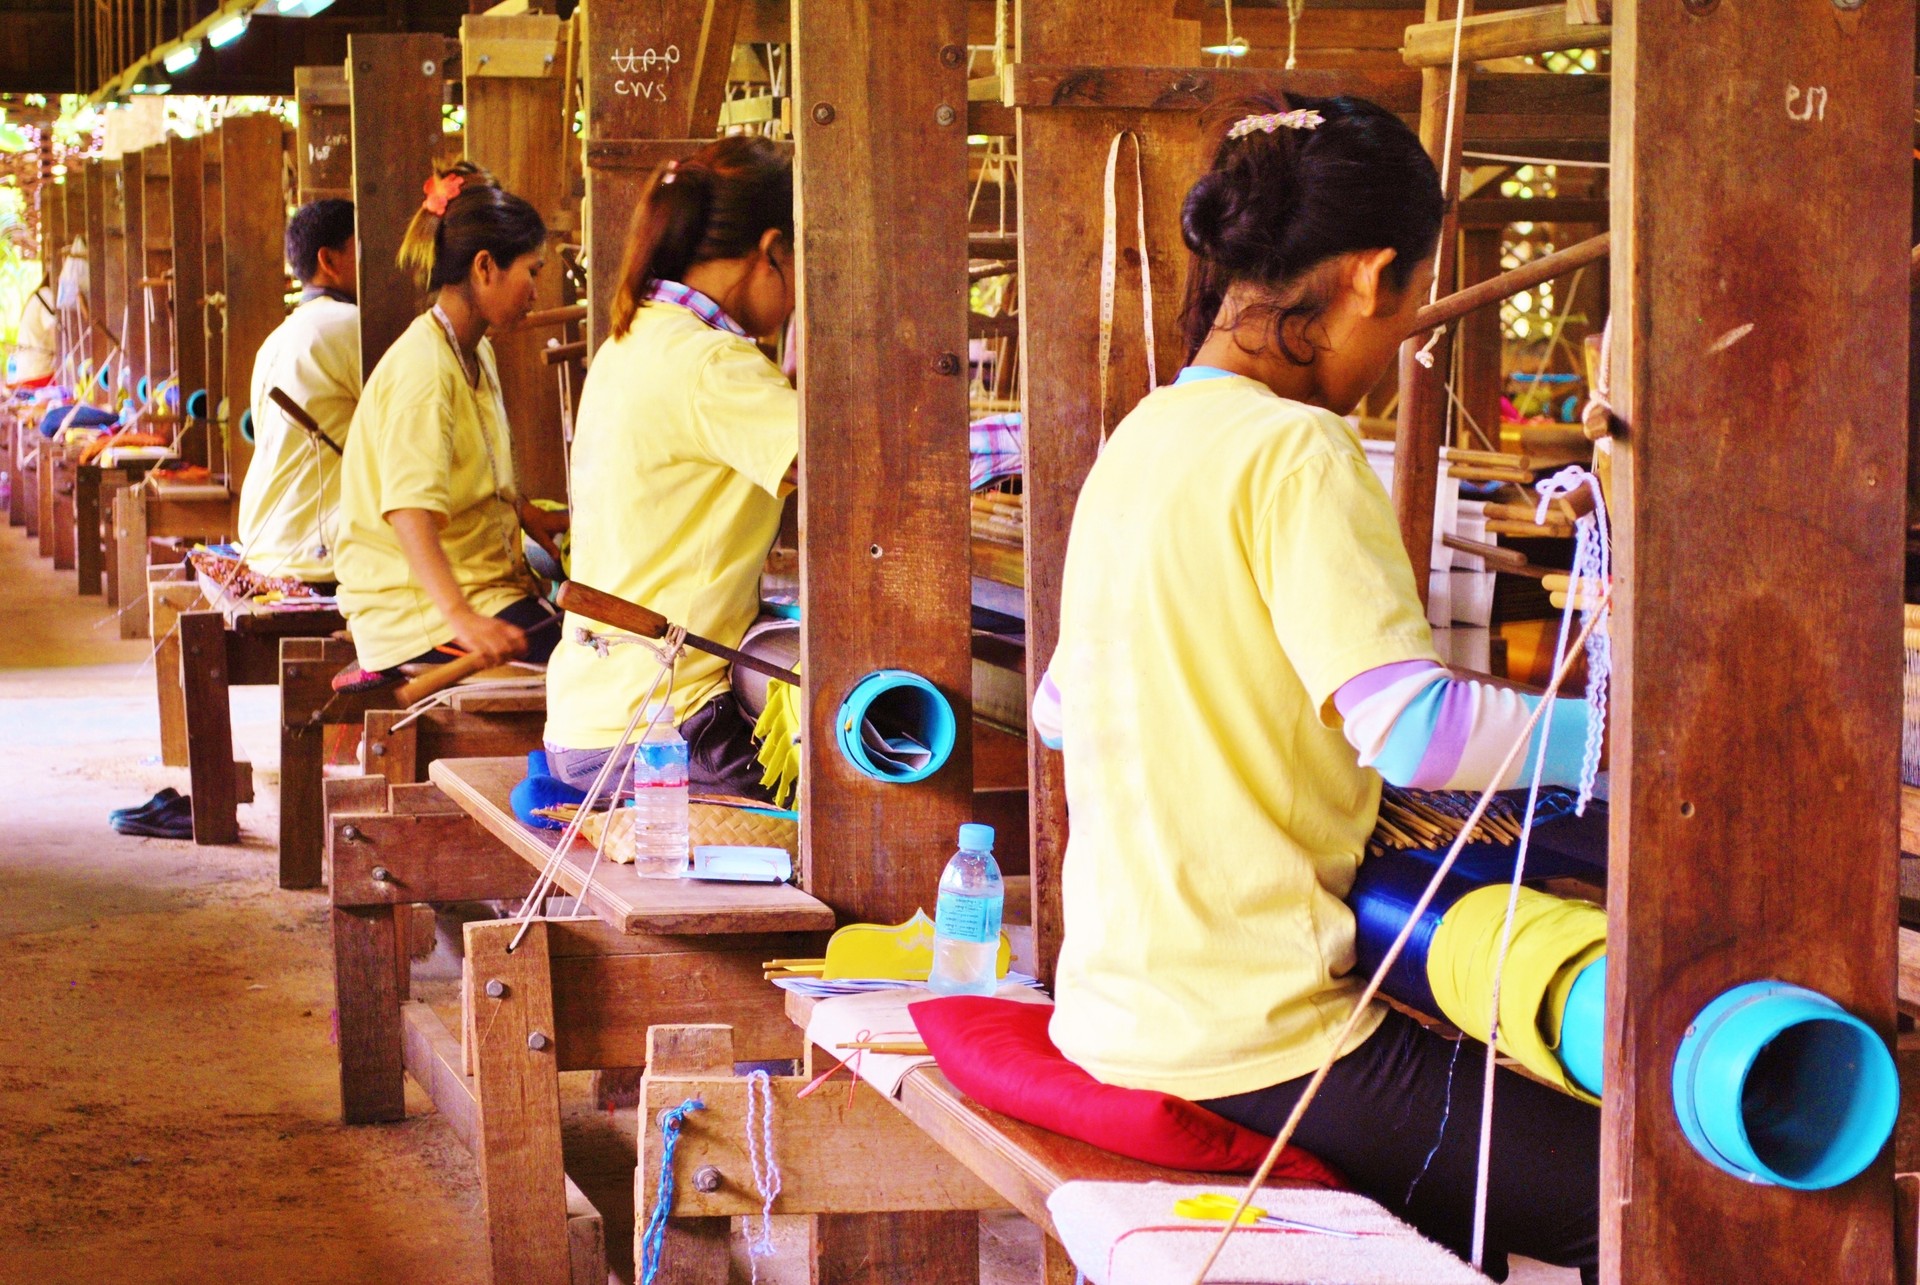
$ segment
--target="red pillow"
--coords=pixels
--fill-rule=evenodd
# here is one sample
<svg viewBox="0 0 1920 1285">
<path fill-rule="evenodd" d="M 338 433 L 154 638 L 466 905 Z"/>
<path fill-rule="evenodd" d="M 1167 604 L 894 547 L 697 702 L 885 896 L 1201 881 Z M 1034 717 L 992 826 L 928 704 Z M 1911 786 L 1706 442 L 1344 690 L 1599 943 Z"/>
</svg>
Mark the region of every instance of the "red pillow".
<svg viewBox="0 0 1920 1285">
<path fill-rule="evenodd" d="M 1173 1169 L 1242 1174 L 1258 1168 L 1273 1140 L 1187 1101 L 1164 1093 L 1104 1085 L 1059 1052 L 1047 1032 L 1052 1006 L 991 997 L 955 996 L 916 1002 L 910 1008 L 916 1027 L 940 1068 L 958 1089 L 985 1108 L 1136 1160 Z M 1279 1158 L 1272 1177 L 1339 1190 L 1345 1186 L 1336 1174 L 1316 1157 L 1290 1145 Z"/>
</svg>

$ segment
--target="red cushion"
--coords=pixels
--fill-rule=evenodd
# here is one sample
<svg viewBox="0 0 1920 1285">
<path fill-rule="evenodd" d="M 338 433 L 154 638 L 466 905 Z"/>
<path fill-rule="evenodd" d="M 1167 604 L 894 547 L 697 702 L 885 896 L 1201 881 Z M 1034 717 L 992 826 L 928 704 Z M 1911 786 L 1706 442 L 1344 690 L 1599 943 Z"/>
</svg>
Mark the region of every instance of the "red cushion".
<svg viewBox="0 0 1920 1285">
<path fill-rule="evenodd" d="M 1171 1169 L 1242 1174 L 1259 1168 L 1272 1140 L 1185 1100 L 1168 1094 L 1104 1085 L 1059 1052 L 1047 1032 L 1053 1006 L 987 997 L 959 996 L 919 1001 L 910 1006 L 915 1025 L 940 1068 L 960 1091 L 985 1108 L 1133 1159 Z M 1272 1177 L 1341 1190 L 1345 1184 L 1322 1161 L 1291 1146 L 1279 1158 Z"/>
</svg>

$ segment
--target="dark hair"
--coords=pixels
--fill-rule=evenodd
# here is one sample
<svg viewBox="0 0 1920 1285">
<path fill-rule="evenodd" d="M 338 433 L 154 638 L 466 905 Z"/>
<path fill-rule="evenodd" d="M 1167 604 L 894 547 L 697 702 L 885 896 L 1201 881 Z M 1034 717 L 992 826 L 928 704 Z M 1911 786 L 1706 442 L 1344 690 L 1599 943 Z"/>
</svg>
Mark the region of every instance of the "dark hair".
<svg viewBox="0 0 1920 1285">
<path fill-rule="evenodd" d="M 1397 253 L 1385 276 L 1397 288 L 1405 288 L 1416 266 L 1434 252 L 1446 207 L 1435 166 L 1415 135 L 1398 117 L 1369 101 L 1348 97 L 1318 98 L 1292 94 L 1241 100 L 1222 109 L 1218 124 L 1228 126 L 1252 116 L 1291 111 L 1318 113 L 1321 122 L 1312 128 L 1278 127 L 1222 137 L 1210 169 L 1189 191 L 1182 208 L 1182 236 L 1193 257 L 1181 319 L 1189 360 L 1208 336 L 1230 287 L 1243 281 L 1262 287 L 1274 339 L 1288 359 L 1304 366 L 1313 359 L 1290 344 L 1283 328 L 1292 318 L 1314 319 L 1329 303 L 1327 282 L 1312 280 L 1312 270 L 1343 253 L 1391 248 Z"/>
<path fill-rule="evenodd" d="M 611 311 L 612 334 L 622 337 L 658 280 L 679 280 L 691 266 L 704 262 L 752 254 L 766 231 L 773 228 L 790 240 L 794 232 L 792 165 L 788 151 L 759 136 L 732 136 L 713 142 L 684 159 L 659 166 L 650 177 L 636 207 L 620 269 Z"/>
<path fill-rule="evenodd" d="M 318 270 L 318 254 L 321 249 L 341 250 L 355 236 L 354 207 L 352 201 L 336 198 L 323 198 L 308 203 L 297 210 L 288 223 L 285 241 L 286 258 L 301 283 L 309 283 Z"/>
<path fill-rule="evenodd" d="M 459 191 L 446 200 L 444 214 L 435 214 L 424 201 L 408 226 L 397 257 L 400 265 L 410 270 L 424 291 L 465 282 L 480 251 L 487 251 L 504 268 L 522 256 L 545 248 L 549 234 L 542 218 L 530 203 L 502 188 L 489 172 L 464 159 L 438 175 L 438 180 L 460 179 Z"/>
</svg>

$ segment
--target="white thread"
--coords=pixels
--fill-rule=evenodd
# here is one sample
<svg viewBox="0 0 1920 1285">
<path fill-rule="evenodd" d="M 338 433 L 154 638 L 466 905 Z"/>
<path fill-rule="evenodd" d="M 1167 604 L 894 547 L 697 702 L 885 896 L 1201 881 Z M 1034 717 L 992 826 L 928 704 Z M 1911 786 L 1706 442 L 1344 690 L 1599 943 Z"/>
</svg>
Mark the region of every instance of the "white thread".
<svg viewBox="0 0 1920 1285">
<path fill-rule="evenodd" d="M 1544 523 L 1550 503 L 1556 497 L 1570 495 L 1584 488 L 1591 490 L 1594 510 L 1577 519 L 1575 556 L 1569 584 L 1568 611 L 1578 602 L 1584 621 L 1605 610 L 1608 599 L 1595 603 L 1591 598 L 1611 585 L 1610 521 L 1601 485 L 1595 474 L 1571 465 L 1538 484 L 1539 504 L 1536 510 L 1536 523 Z M 1586 696 L 1589 717 L 1576 815 L 1582 815 L 1594 792 L 1602 749 L 1610 688 L 1611 662 L 1610 628 L 1603 622 L 1587 634 L 1586 654 L 1588 669 Z"/>
<path fill-rule="evenodd" d="M 748 1077 L 746 1115 L 746 1137 L 749 1160 L 756 1188 L 763 1200 L 759 1233 L 747 1237 L 751 1281 L 756 1285 L 759 1259 L 773 1256 L 776 1252 L 772 1234 L 771 1211 L 781 1189 L 781 1176 L 774 1149 L 773 1120 L 773 1090 L 769 1073 L 763 1069 L 753 1071 Z"/>
<path fill-rule="evenodd" d="M 1475 151 L 1463 151 L 1463 157 L 1470 159 L 1496 161 L 1519 165 L 1558 166 L 1581 168 L 1610 169 L 1610 162 L 1556 158 L 1546 158 Z"/>
<path fill-rule="evenodd" d="M 1446 119 L 1441 144 L 1442 159 L 1440 182 L 1443 199 L 1449 199 L 1458 95 L 1461 51 L 1467 0 L 1454 0 L 1456 11 L 1451 55 Z M 1434 329 L 1423 346 L 1415 354 L 1415 361 L 1424 368 L 1431 369 L 1434 363 L 1433 351 L 1446 331 L 1445 325 Z M 1429 307 L 1439 300 L 1440 274 L 1436 271 L 1430 290 Z M 1444 260 L 1445 254 L 1438 254 L 1437 260 Z"/>
<path fill-rule="evenodd" d="M 1575 567 L 1557 639 L 1554 662 L 1557 673 L 1565 664 L 1576 605 L 1580 608 L 1590 668 L 1588 691 L 1589 719 L 1578 812 L 1582 812 L 1592 789 L 1604 719 L 1605 660 L 1597 682 L 1591 670 L 1596 655 L 1606 652 L 1606 616 L 1610 603 L 1605 579 L 1585 579 L 1607 567 L 1605 513 L 1597 479 L 1585 469 L 1571 465 L 1540 484 L 1536 522 L 1543 522 L 1554 499 L 1591 485 L 1597 508 L 1577 519 Z M 1492 973 L 1487 1048 L 1482 1090 L 1482 1109 L 1477 1153 L 1471 1259 L 1476 1268 L 1483 1266 L 1500 1019 L 1501 990 L 1552 729 L 1553 701 L 1543 698 L 1544 710 L 1498 950 Z M 1587 608 L 1582 588 L 1591 582 L 1600 599 Z"/>
</svg>

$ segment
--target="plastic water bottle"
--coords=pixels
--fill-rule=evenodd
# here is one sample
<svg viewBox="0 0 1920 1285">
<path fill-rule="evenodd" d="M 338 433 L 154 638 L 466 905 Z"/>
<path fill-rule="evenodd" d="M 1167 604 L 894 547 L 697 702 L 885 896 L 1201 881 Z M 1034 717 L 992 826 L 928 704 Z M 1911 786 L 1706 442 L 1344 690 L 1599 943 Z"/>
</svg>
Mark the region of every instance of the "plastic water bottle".
<svg viewBox="0 0 1920 1285">
<path fill-rule="evenodd" d="M 1004 884 L 992 850 L 995 834 L 991 825 L 969 824 L 959 827 L 959 849 L 947 864 L 939 885 L 930 990 L 937 995 L 993 995 L 998 988 L 998 959 L 1004 904 Z"/>
<path fill-rule="evenodd" d="M 677 878 L 686 870 L 689 856 L 689 832 L 688 745 L 676 730 L 670 711 L 661 714 L 654 726 L 635 747 L 631 764 L 634 866 L 638 875 Z M 655 711 L 650 709 L 645 718 L 652 721 Z"/>
</svg>

